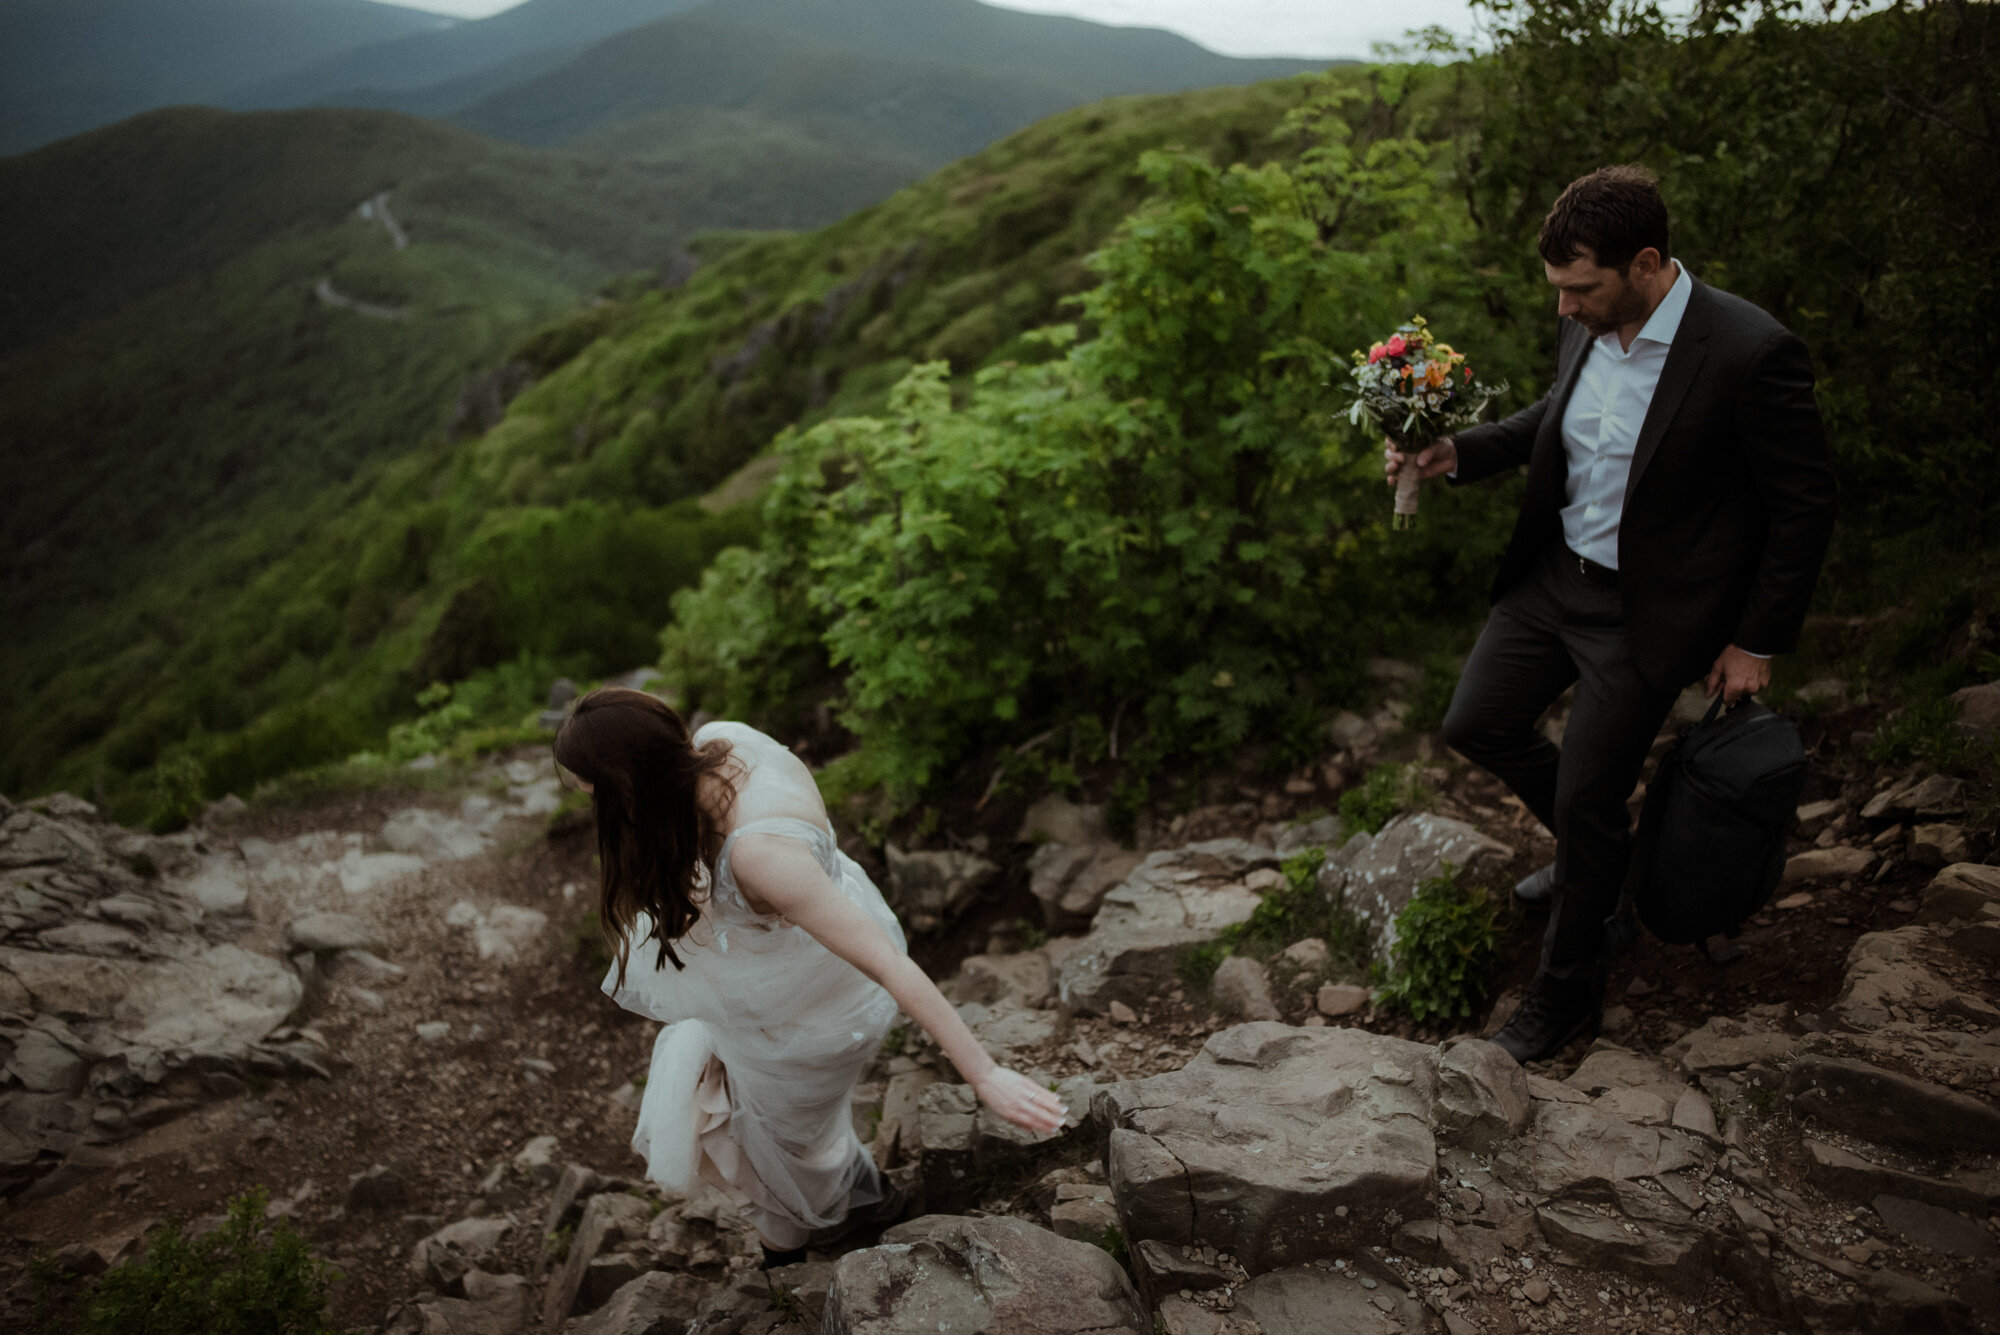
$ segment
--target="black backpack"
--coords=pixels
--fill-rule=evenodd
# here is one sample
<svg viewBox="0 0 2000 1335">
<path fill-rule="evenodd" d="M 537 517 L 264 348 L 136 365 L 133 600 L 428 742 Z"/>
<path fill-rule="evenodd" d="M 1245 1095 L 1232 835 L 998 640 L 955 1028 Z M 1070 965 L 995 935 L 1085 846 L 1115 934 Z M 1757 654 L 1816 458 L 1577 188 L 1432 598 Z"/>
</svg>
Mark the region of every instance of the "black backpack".
<svg viewBox="0 0 2000 1335">
<path fill-rule="evenodd" d="M 1643 805 L 1626 887 L 1635 912 L 1647 929 L 1668 944 L 1695 944 L 1711 959 L 1721 963 L 1742 956 L 1734 945 L 1711 951 L 1707 940 L 1716 935 L 1737 936 L 1744 921 L 1763 909 L 1781 876 L 1785 862 L 1785 835 L 1793 821 L 1806 777 L 1806 752 L 1795 726 L 1763 705 L 1746 699 L 1724 714 L 1720 694 L 1703 719 L 1687 728 L 1659 763 Z"/>
</svg>

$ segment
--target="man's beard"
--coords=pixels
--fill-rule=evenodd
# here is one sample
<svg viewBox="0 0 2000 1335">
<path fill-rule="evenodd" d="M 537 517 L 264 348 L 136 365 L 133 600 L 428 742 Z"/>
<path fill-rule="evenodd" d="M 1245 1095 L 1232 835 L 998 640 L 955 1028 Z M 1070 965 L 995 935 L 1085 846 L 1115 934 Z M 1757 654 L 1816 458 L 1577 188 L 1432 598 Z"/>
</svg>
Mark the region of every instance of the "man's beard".
<svg viewBox="0 0 2000 1335">
<path fill-rule="evenodd" d="M 1645 298 L 1637 286 L 1621 276 L 1622 289 L 1604 320 L 1585 322 L 1588 332 L 1594 337 L 1604 337 L 1645 316 L 1647 309 Z"/>
</svg>

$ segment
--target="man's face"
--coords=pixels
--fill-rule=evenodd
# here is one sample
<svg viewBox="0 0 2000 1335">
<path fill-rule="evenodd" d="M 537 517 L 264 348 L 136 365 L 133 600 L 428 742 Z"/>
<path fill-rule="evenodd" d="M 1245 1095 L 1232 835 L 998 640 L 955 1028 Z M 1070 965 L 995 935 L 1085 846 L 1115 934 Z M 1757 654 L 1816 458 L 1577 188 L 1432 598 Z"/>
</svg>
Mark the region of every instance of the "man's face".
<svg viewBox="0 0 2000 1335">
<path fill-rule="evenodd" d="M 1651 249 L 1641 253 L 1624 275 L 1614 268 L 1599 266 L 1595 254 L 1587 248 L 1566 265 L 1558 266 L 1545 260 L 1545 274 L 1558 293 L 1558 315 L 1578 320 L 1595 337 L 1603 337 L 1644 316 L 1647 302 L 1633 279 L 1641 277 L 1642 259 L 1656 255 Z"/>
</svg>

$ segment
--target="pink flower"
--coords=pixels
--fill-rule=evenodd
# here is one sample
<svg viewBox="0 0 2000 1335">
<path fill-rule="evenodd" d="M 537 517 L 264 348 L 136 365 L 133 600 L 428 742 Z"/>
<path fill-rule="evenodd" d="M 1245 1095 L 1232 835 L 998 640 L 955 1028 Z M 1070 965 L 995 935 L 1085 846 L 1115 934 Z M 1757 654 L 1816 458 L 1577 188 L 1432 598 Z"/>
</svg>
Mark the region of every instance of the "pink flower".
<svg viewBox="0 0 2000 1335">
<path fill-rule="evenodd" d="M 1400 356 L 1406 351 L 1407 345 L 1403 337 L 1399 334 L 1392 336 L 1384 346 L 1385 353 L 1389 356 Z"/>
<path fill-rule="evenodd" d="M 1376 343 L 1369 349 L 1368 362 L 1372 365 L 1379 361 L 1386 353 L 1386 349 L 1383 343 Z"/>
</svg>

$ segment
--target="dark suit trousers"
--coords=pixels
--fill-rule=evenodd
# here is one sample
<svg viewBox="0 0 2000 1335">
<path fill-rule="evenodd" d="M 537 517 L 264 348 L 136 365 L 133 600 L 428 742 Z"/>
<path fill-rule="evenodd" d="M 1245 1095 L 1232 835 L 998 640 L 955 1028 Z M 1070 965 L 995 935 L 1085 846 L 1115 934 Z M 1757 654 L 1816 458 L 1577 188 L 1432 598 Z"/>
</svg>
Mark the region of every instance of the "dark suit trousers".
<svg viewBox="0 0 2000 1335">
<path fill-rule="evenodd" d="M 1443 729 L 1451 747 L 1504 781 L 1557 838 L 1557 894 L 1543 953 L 1544 972 L 1560 978 L 1588 978 L 1599 964 L 1605 919 L 1617 908 L 1632 839 L 1627 805 L 1649 750 L 1677 695 L 1646 684 L 1632 657 L 1617 589 L 1586 576 L 1559 541 L 1551 544 L 1534 568 L 1497 601 L 1459 680 Z M 1573 683 L 1577 689 L 1560 748 L 1535 726 L 1545 711 Z"/>
</svg>

